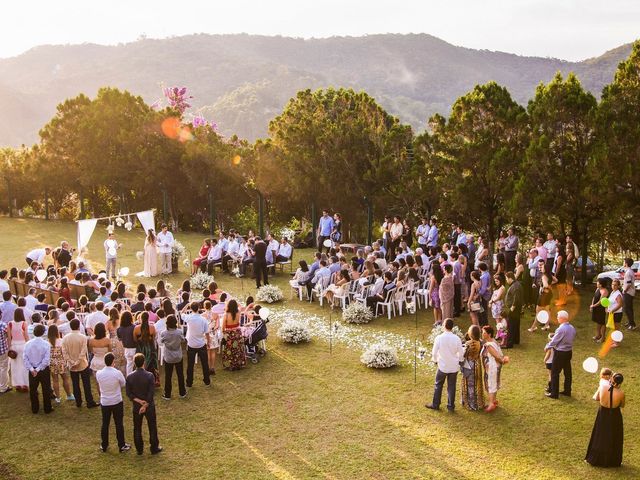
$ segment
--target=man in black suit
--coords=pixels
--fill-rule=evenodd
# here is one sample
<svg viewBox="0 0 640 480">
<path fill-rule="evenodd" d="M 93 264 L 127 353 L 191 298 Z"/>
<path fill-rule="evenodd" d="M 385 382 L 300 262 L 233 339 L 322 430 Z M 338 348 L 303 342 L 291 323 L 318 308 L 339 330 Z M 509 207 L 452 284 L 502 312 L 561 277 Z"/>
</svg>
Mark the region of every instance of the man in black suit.
<svg viewBox="0 0 640 480">
<path fill-rule="evenodd" d="M 254 271 L 256 279 L 256 284 L 257 288 L 261 288 L 261 278 L 266 286 L 269 284 L 268 279 L 268 275 L 266 258 L 267 244 L 259 236 L 255 236 L 255 244 L 253 249 L 255 254 L 254 259 Z"/>
<path fill-rule="evenodd" d="M 68 267 L 71 260 L 72 256 L 69 246 L 69 243 L 66 241 L 62 241 L 60 249 L 57 256 L 57 260 L 58 264 L 62 267 Z"/>
<path fill-rule="evenodd" d="M 136 370 L 129 375 L 126 380 L 126 394 L 133 404 L 134 441 L 138 456 L 142 455 L 144 446 L 142 435 L 142 427 L 143 417 L 146 417 L 149 432 L 151 453 L 154 454 L 160 453 L 163 449 L 159 444 L 157 432 L 156 414 L 154 401 L 155 379 L 153 374 L 144 369 L 144 363 L 145 359 L 143 354 L 137 353 L 134 358 L 134 362 Z"/>
</svg>

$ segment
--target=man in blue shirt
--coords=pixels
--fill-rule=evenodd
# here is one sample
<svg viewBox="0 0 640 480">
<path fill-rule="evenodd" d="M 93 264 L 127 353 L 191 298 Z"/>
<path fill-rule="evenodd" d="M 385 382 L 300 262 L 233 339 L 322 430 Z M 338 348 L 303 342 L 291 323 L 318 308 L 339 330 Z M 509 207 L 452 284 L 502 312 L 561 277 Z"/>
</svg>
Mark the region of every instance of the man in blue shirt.
<svg viewBox="0 0 640 480">
<path fill-rule="evenodd" d="M 430 227 L 427 239 L 427 246 L 432 247 L 436 247 L 438 244 L 438 230 L 436 224 L 436 218 L 432 217 L 430 221 Z"/>
<path fill-rule="evenodd" d="M 50 361 L 50 355 L 51 347 L 50 343 L 42 338 L 45 332 L 45 328 L 43 324 L 39 324 L 34 327 L 33 333 L 34 337 L 25 344 L 23 357 L 24 365 L 29 373 L 29 390 L 32 413 L 37 414 L 39 410 L 38 387 L 42 385 L 44 412 L 49 414 L 52 410 L 51 400 Z"/>
<path fill-rule="evenodd" d="M 486 263 L 481 262 L 478 267 L 481 273 L 480 277 L 481 285 L 479 291 L 479 293 L 483 309 L 483 310 L 479 315 L 479 320 L 480 326 L 488 325 L 488 313 L 487 315 L 488 303 L 492 295 L 491 288 L 491 277 Z"/>
<path fill-rule="evenodd" d="M 334 221 L 327 210 L 323 210 L 322 218 L 320 218 L 317 230 L 318 247 L 318 251 L 322 251 L 323 244 L 325 240 L 329 239 L 334 227 Z M 329 247 L 326 247 L 327 254 L 330 251 Z"/>
<path fill-rule="evenodd" d="M 576 336 L 576 329 L 570 324 L 568 311 L 560 310 L 557 314 L 557 320 L 560 325 L 556 330 L 552 340 L 545 346 L 545 351 L 553 348 L 553 359 L 552 363 L 550 388 L 546 395 L 548 398 L 558 399 L 559 394 L 571 397 L 572 379 L 571 361 L 573 344 Z M 559 377 L 562 370 L 564 373 L 564 390 L 559 393 Z"/>
</svg>

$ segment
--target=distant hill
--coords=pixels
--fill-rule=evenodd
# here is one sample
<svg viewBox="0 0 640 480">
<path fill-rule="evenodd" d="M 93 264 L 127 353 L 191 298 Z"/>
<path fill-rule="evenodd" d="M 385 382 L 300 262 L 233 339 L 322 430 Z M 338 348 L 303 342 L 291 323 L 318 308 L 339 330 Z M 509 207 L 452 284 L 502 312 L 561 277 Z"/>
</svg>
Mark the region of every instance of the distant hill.
<svg viewBox="0 0 640 480">
<path fill-rule="evenodd" d="M 300 89 L 339 86 L 363 89 L 372 95 L 391 113 L 420 131 L 432 113 L 448 114 L 452 102 L 477 84 L 493 80 L 508 87 L 515 99 L 524 105 L 531 98 L 538 83 L 549 81 L 557 71 L 576 73 L 588 90 L 598 96 L 603 86 L 611 81 L 617 64 L 629 55 L 632 45 L 624 45 L 595 58 L 579 62 L 571 62 L 550 58 L 526 57 L 505 53 L 457 47 L 427 34 L 405 35 L 394 34 L 305 40 L 293 38 L 246 35 L 210 35 L 200 34 L 160 40 L 145 39 L 117 46 L 103 46 L 91 44 L 37 47 L 19 56 L 0 60 L 0 146 L 30 144 L 38 140 L 38 130 L 53 116 L 57 103 L 82 92 L 92 97 L 101 86 L 112 86 L 128 90 L 151 103 L 161 97 L 161 86 L 186 85 L 194 96 L 194 106 L 202 109 L 207 118 L 215 120 L 224 134 L 235 133 L 251 140 L 266 135 L 268 121 L 282 110 L 287 101 Z"/>
</svg>

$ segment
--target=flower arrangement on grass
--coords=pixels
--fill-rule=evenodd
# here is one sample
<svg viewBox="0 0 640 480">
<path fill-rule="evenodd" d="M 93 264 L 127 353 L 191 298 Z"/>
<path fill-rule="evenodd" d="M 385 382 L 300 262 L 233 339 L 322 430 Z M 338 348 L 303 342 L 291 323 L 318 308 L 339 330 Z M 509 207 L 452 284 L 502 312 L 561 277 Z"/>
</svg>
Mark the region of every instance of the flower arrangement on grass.
<svg viewBox="0 0 640 480">
<path fill-rule="evenodd" d="M 187 258 L 185 258 L 183 262 L 183 264 L 185 268 L 189 268 L 191 264 L 190 260 Z"/>
<path fill-rule="evenodd" d="M 365 364 L 369 368 L 381 369 L 394 367 L 399 363 L 397 349 L 395 348 L 383 343 L 377 343 L 372 345 L 364 351 L 360 358 L 361 363 Z"/>
<path fill-rule="evenodd" d="M 138 251 L 137 250 L 136 255 L 137 260 L 143 260 L 144 256 L 144 252 L 142 251 Z"/>
<path fill-rule="evenodd" d="M 443 333 L 445 329 L 443 325 L 437 325 L 433 327 L 428 339 L 428 343 L 433 344 L 437 336 Z M 452 333 L 456 334 L 464 343 L 465 340 L 465 333 L 457 326 L 453 326 Z"/>
<path fill-rule="evenodd" d="M 214 281 L 214 277 L 206 273 L 198 271 L 198 272 L 191 276 L 190 280 L 192 288 L 201 290 L 206 288 L 210 283 Z"/>
<path fill-rule="evenodd" d="M 265 302 L 271 304 L 279 301 L 283 299 L 283 294 L 282 290 L 278 287 L 274 285 L 264 285 L 258 289 L 256 296 L 256 300 L 260 302 Z"/>
<path fill-rule="evenodd" d="M 362 324 L 369 323 L 373 318 L 373 313 L 367 306 L 362 303 L 358 302 L 352 302 L 342 313 L 342 317 L 345 322 L 355 324 Z"/>
<path fill-rule="evenodd" d="M 310 342 L 312 336 L 311 332 L 306 323 L 295 319 L 286 319 L 281 325 L 277 332 L 277 336 L 286 343 L 292 343 L 294 344 Z"/>
</svg>

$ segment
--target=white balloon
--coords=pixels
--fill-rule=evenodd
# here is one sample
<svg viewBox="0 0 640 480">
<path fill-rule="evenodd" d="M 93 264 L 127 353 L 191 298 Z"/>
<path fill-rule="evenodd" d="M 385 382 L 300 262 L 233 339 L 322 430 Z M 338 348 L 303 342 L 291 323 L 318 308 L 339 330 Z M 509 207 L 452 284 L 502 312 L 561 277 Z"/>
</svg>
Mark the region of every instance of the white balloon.
<svg viewBox="0 0 640 480">
<path fill-rule="evenodd" d="M 547 324 L 549 320 L 549 314 L 546 310 L 542 310 L 537 313 L 536 317 L 537 321 L 541 323 L 542 324 Z"/>
<path fill-rule="evenodd" d="M 111 247 L 109 248 L 108 249 L 108 254 L 112 256 L 114 256 L 118 253 L 117 252 L 116 248 L 112 247 Z"/>
<path fill-rule="evenodd" d="M 119 272 L 120 276 L 127 276 L 129 273 L 130 269 L 127 267 L 122 267 Z"/>
<path fill-rule="evenodd" d="M 269 317 L 271 313 L 270 309 L 266 307 L 262 307 L 259 312 L 260 318 L 267 320 Z"/>
<path fill-rule="evenodd" d="M 598 360 L 593 357 L 589 357 L 583 361 L 583 369 L 589 373 L 596 373 L 598 369 Z"/>
<path fill-rule="evenodd" d="M 616 330 L 611 333 L 611 339 L 615 342 L 620 342 L 622 341 L 624 336 L 622 331 Z"/>
<path fill-rule="evenodd" d="M 47 273 L 45 270 L 41 269 L 36 272 L 36 278 L 41 282 L 43 282 L 47 277 Z"/>
<path fill-rule="evenodd" d="M 331 248 L 332 246 L 332 241 L 330 239 L 326 239 L 325 241 L 324 239 L 323 245 L 324 247 Z"/>
</svg>

